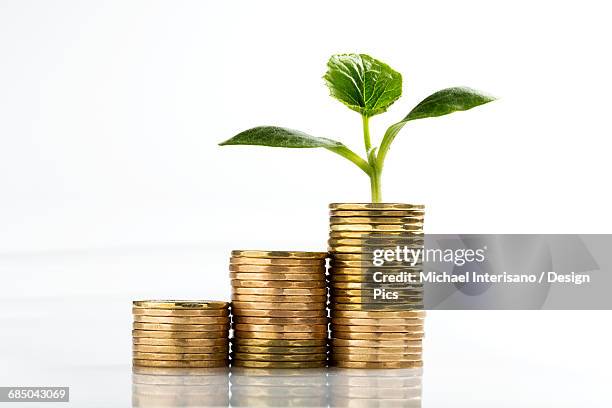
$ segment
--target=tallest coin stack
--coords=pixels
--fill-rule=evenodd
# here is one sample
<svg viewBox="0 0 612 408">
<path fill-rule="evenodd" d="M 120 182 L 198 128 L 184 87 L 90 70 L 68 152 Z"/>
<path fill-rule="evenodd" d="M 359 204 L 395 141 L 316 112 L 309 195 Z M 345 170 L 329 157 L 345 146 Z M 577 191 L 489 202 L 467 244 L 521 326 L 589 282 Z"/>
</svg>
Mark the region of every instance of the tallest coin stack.
<svg viewBox="0 0 612 408">
<path fill-rule="evenodd" d="M 331 340 L 330 363 L 340 368 L 409 368 L 422 366 L 422 346 L 424 315 L 422 308 L 422 286 L 418 281 L 404 282 L 381 282 L 381 276 L 418 275 L 421 265 L 420 260 L 386 258 L 383 265 L 374 263 L 377 252 L 407 248 L 421 248 L 423 243 L 424 206 L 404 204 L 347 203 L 343 204 L 330 204 L 330 231 L 329 248 L 331 260 L 329 272 L 330 286 Z"/>
</svg>

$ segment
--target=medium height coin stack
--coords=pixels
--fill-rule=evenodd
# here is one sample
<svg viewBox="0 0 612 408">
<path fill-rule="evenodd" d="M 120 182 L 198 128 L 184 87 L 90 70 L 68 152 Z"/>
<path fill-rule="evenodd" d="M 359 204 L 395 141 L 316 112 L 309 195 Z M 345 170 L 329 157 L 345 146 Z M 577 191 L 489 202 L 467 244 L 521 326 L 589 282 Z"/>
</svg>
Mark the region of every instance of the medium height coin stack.
<svg viewBox="0 0 612 408">
<path fill-rule="evenodd" d="M 181 368 L 205 368 L 224 367 L 228 366 L 229 331 L 230 323 L 229 303 L 213 301 L 176 301 L 172 300 L 164 301 L 133 301 L 133 366 L 138 367 Z"/>
<path fill-rule="evenodd" d="M 329 248 L 331 260 L 329 275 L 330 282 L 331 338 L 330 362 L 335 366 L 345 368 L 409 368 L 422 366 L 422 343 L 424 319 L 422 289 L 418 276 L 422 265 L 420 259 L 396 259 L 390 254 L 385 259 L 381 254 L 391 251 L 423 248 L 424 206 L 404 204 L 330 204 L 330 231 Z"/>
<path fill-rule="evenodd" d="M 328 318 L 326 309 L 327 295 L 325 272 L 326 253 L 308 252 L 260 251 L 238 250 L 232 252 L 230 263 L 230 274 L 232 285 L 232 296 L 233 332 L 231 362 L 233 367 L 262 368 L 302 368 L 325 367 L 327 363 Z"/>
</svg>

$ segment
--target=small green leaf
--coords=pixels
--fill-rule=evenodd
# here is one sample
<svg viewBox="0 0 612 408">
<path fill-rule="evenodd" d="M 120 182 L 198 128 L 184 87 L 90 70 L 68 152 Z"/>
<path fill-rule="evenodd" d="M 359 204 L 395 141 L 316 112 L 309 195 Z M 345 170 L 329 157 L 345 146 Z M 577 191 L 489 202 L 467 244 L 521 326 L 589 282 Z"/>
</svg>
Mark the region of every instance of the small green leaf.
<svg viewBox="0 0 612 408">
<path fill-rule="evenodd" d="M 294 148 L 315 148 L 319 147 L 330 148 L 336 148 L 344 145 L 341 143 L 327 138 L 315 137 L 296 130 L 286 128 L 270 126 L 260 126 L 244 131 L 233 137 L 219 144 L 220 146 L 229 145 L 256 145 L 273 147 Z"/>
<path fill-rule="evenodd" d="M 369 117 L 382 113 L 400 97 L 402 92 L 402 76 L 386 64 L 365 54 L 338 54 L 331 57 L 327 63 L 328 69 L 323 78 L 330 90 L 330 94 L 351 109 Z"/>
<path fill-rule="evenodd" d="M 458 111 L 464 111 L 495 100 L 496 98 L 482 93 L 473 89 L 464 87 L 454 87 L 441 90 L 427 97 L 411 110 L 409 114 L 405 117 L 403 121 L 407 121 L 430 117 L 434 117 L 446 115 Z"/>
</svg>

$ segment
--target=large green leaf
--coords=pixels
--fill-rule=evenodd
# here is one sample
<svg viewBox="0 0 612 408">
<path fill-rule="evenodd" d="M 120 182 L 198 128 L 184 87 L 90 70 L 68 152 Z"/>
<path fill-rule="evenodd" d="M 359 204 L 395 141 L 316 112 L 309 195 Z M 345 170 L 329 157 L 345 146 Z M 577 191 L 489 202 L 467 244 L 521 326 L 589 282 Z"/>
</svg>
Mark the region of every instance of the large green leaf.
<svg viewBox="0 0 612 408">
<path fill-rule="evenodd" d="M 400 97 L 402 92 L 402 75 L 395 71 L 386 64 L 365 54 L 338 54 L 331 57 L 327 63 L 328 69 L 323 78 L 330 90 L 330 94 L 351 109 L 369 117 L 382 113 Z"/>
<path fill-rule="evenodd" d="M 244 131 L 233 137 L 219 144 L 220 146 L 231 145 L 253 145 L 288 148 L 317 148 L 322 147 L 342 156 L 355 164 L 368 174 L 370 174 L 370 168 L 368 163 L 342 143 L 330 139 L 312 136 L 297 130 L 272 126 L 260 126 Z"/>
<path fill-rule="evenodd" d="M 394 139 L 407 122 L 414 120 L 431 117 L 443 116 L 458 111 L 463 111 L 468 110 L 495 100 L 496 98 L 473 89 L 465 87 L 454 87 L 441 90 L 431 95 L 426 98 L 413 108 L 405 118 L 389 127 L 384 136 L 379 150 L 378 159 L 379 165 L 383 163 L 387 152 Z"/>
<path fill-rule="evenodd" d="M 427 97 L 411 110 L 404 120 L 407 121 L 430 117 L 434 117 L 446 115 L 458 111 L 465 111 L 495 100 L 495 98 L 470 88 L 464 87 L 454 87 L 441 90 Z"/>
<path fill-rule="evenodd" d="M 342 143 L 330 139 L 312 136 L 300 131 L 281 127 L 267 126 L 260 126 L 242 132 L 220 144 L 221 146 L 228 145 L 256 145 L 273 147 L 294 148 L 315 148 L 319 147 L 330 148 L 341 147 Z"/>
</svg>

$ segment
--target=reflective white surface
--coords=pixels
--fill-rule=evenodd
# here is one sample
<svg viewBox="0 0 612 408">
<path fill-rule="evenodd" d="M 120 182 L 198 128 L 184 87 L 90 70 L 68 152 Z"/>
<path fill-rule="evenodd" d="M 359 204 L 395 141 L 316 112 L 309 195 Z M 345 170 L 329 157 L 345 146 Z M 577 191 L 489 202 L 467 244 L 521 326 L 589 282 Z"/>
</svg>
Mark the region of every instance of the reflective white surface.
<svg viewBox="0 0 612 408">
<path fill-rule="evenodd" d="M 266 406 L 291 402 L 290 397 L 311 399 L 300 401 L 304 404 L 325 401 L 337 406 L 385 406 L 373 401 L 385 397 L 398 400 L 398 406 L 418 406 L 418 395 L 422 393 L 422 407 L 468 406 L 473 407 L 507 406 L 606 407 L 612 403 L 610 390 L 612 358 L 610 353 L 609 312 L 428 312 L 425 344 L 425 362 L 422 380 L 413 373 L 407 375 L 401 370 L 329 370 L 325 372 L 308 371 L 299 381 L 287 375 L 255 375 L 251 373 L 236 373 L 228 380 L 218 378 L 218 388 L 231 388 L 236 391 L 231 399 L 235 405 Z M 131 365 L 131 298 L 82 297 L 61 299 L 0 300 L 0 386 L 51 385 L 71 387 L 71 404 L 78 407 L 129 406 L 135 400 L 139 406 L 152 406 L 151 398 L 160 406 L 169 402 L 179 406 L 195 402 L 202 405 L 210 390 L 212 403 L 225 402 L 217 389 L 190 377 L 174 378 L 177 384 L 162 384 L 170 378 L 133 376 Z"/>
</svg>

